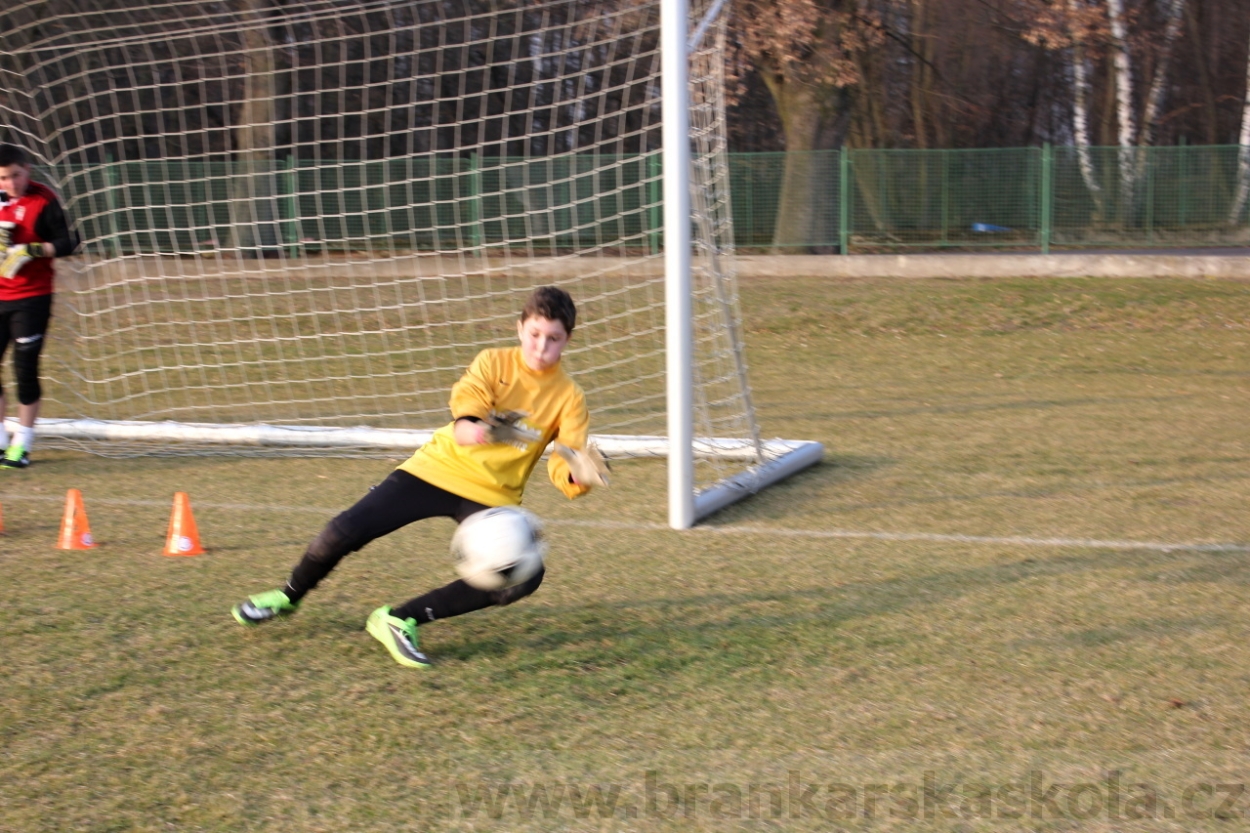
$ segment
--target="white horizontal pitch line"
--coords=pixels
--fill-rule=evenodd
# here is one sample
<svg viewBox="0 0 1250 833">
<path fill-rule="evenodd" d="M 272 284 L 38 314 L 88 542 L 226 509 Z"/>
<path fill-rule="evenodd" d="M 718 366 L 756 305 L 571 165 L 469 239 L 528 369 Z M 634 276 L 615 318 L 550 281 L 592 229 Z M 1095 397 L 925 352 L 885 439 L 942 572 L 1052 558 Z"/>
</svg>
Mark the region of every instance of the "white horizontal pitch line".
<svg viewBox="0 0 1250 833">
<path fill-rule="evenodd" d="M 690 532 L 733 535 L 765 535 L 779 537 L 939 542 L 988 545 L 1160 551 L 1164 552 L 1183 551 L 1230 553 L 1250 552 L 1250 545 L 1245 544 L 1106 540 L 1101 539 L 1012 536 L 974 536 L 970 535 L 912 532 L 888 532 L 845 530 L 813 530 L 736 526 L 704 526 L 695 526 Z M 563 520 L 550 523 L 574 526 L 665 531 L 668 527 L 658 524 L 599 521 Z"/>
<path fill-rule="evenodd" d="M 985 536 L 916 532 L 895 532 L 848 530 L 812 530 L 763 527 L 699 525 L 685 532 L 691 534 L 770 536 L 800 538 L 950 543 L 976 545 L 1126 550 L 1169 552 L 1250 553 L 1250 544 L 1108 540 L 1087 538 L 1008 536 Z M 315 514 L 330 518 L 337 514 L 339 510 L 317 507 L 264 504 L 216 503 L 195 501 L 192 506 L 220 510 Z M 566 519 L 544 519 L 544 523 L 560 526 L 651 532 L 671 532 L 666 524 L 639 522 Z M 141 506 L 146 507 L 171 506 L 171 501 L 88 498 L 88 505 Z M 63 503 L 64 497 L 21 495 L 0 498 L 0 503 L 39 502 Z"/>
</svg>

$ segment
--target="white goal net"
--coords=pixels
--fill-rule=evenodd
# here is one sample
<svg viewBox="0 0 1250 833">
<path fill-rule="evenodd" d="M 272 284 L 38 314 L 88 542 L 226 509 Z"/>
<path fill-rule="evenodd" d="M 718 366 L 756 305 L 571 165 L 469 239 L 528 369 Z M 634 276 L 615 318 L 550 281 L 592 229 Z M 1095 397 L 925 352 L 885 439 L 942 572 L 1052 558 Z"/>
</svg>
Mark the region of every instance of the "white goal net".
<svg viewBox="0 0 1250 833">
<path fill-rule="evenodd" d="M 85 242 L 80 255 L 58 262 L 58 300 L 48 356 L 40 445 L 72 446 L 107 455 L 205 453 L 390 455 L 412 447 L 448 419 L 447 391 L 480 348 L 514 343 L 516 313 L 533 287 L 552 283 L 569 290 L 579 306 L 579 322 L 565 365 L 588 393 L 593 431 L 609 454 L 664 454 L 666 429 L 663 177 L 684 175 L 665 167 L 661 137 L 659 0 L 325 0 L 296 4 L 264 0 L 133 2 L 126 0 L 44 0 L 9 4 L 0 14 L 0 140 L 25 145 L 39 161 L 34 176 L 57 187 Z M 689 14 L 690 184 L 692 212 L 693 426 L 698 490 L 737 477 L 737 490 L 757 488 L 753 473 L 794 452 L 799 443 L 762 443 L 751 407 L 732 254 L 723 105 L 723 16 L 696 0 Z"/>
</svg>

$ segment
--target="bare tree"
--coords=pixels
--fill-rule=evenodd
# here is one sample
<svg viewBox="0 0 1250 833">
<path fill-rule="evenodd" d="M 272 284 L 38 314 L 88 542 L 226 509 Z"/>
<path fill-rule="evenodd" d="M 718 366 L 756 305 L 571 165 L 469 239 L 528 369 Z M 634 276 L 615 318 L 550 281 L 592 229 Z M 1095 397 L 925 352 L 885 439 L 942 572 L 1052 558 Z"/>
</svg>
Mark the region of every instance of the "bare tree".
<svg viewBox="0 0 1250 833">
<path fill-rule="evenodd" d="M 231 232 L 234 244 L 242 251 L 257 252 L 261 246 L 274 247 L 278 242 L 275 225 L 278 218 L 275 202 L 275 90 L 273 46 L 267 32 L 268 0 L 240 0 L 239 12 L 246 24 L 242 32 L 242 92 L 234 134 L 237 167 L 231 179 Z"/>
<path fill-rule="evenodd" d="M 1105 0 L 1111 38 L 1112 67 L 1117 134 L 1121 204 L 1125 209 L 1132 205 L 1135 182 L 1134 147 L 1137 136 L 1137 128 L 1133 106 L 1135 93 L 1124 5 L 1124 0 Z"/>
<path fill-rule="evenodd" d="M 774 241 L 774 246 L 787 247 L 814 240 L 832 240 L 835 234 L 833 213 L 819 208 L 834 202 L 835 177 L 826 157 L 808 152 L 840 147 L 845 143 L 855 88 L 862 81 L 857 56 L 882 40 L 879 24 L 873 15 L 859 8 L 855 0 L 745 0 L 735 6 L 734 17 L 740 53 L 756 68 L 774 100 L 787 152 Z"/>
<path fill-rule="evenodd" d="M 1083 0 L 1063 0 L 1062 4 L 1037 3 L 1025 9 L 1031 14 L 1029 22 L 1022 32 L 1022 37 L 1028 42 L 1065 54 L 1071 93 L 1070 108 L 1071 134 L 1083 183 L 1095 206 L 1095 217 L 1105 216 L 1105 203 L 1102 185 L 1091 154 L 1091 61 L 1099 55 L 1098 43 L 1102 34 L 1102 17 Z"/>
<path fill-rule="evenodd" d="M 1228 219 L 1229 224 L 1237 224 L 1250 194 L 1250 50 L 1248 50 L 1246 62 L 1246 81 L 1244 103 L 1242 107 L 1241 128 L 1239 134 L 1239 145 L 1237 187 Z"/>
<path fill-rule="evenodd" d="M 1073 131 L 1078 157 L 1078 164 L 1083 180 L 1095 204 L 1096 216 L 1103 217 L 1105 210 L 1101 185 L 1096 174 L 1090 152 L 1089 123 L 1090 111 L 1088 97 L 1089 86 L 1085 40 L 1078 27 L 1073 27 L 1073 37 L 1069 51 L 1073 94 L 1072 109 Z M 1068 0 L 1068 9 L 1075 14 L 1078 10 L 1077 0 Z"/>
<path fill-rule="evenodd" d="M 1171 64 L 1185 11 L 1186 0 L 1159 0 L 1166 20 L 1164 31 L 1153 78 L 1146 98 L 1141 127 L 1141 145 L 1152 145 L 1166 92 L 1169 85 Z"/>
</svg>

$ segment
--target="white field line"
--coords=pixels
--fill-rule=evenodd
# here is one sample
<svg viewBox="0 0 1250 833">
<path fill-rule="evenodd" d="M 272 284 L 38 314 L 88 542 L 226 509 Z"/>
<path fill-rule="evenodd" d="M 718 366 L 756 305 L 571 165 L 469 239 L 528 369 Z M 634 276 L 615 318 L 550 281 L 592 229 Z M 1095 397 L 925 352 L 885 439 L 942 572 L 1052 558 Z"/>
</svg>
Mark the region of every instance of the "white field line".
<svg viewBox="0 0 1250 833">
<path fill-rule="evenodd" d="M 1173 542 L 1085 538 L 1014 536 L 984 536 L 919 532 L 898 532 L 851 530 L 815 530 L 768 527 L 699 525 L 681 534 L 696 535 L 764 536 L 778 538 L 794 538 L 948 543 L 1013 547 L 1038 547 L 1169 552 L 1250 553 L 1250 544 L 1229 543 Z M 230 511 L 253 511 L 318 515 L 328 520 L 342 510 L 317 507 L 262 504 L 196 502 L 193 507 Z M 544 519 L 549 525 L 641 532 L 671 532 L 665 524 L 640 522 L 568 519 L 564 520 Z M 92 497 L 88 505 L 156 507 L 173 505 L 171 501 L 129 500 Z M 26 502 L 63 503 L 64 497 L 24 495 L 0 498 L 0 505 Z"/>
<path fill-rule="evenodd" d="M 1250 544 L 1108 540 L 1083 538 L 1011 536 L 976 536 L 970 535 L 915 532 L 891 532 L 848 530 L 810 530 L 738 526 L 697 526 L 689 532 L 723 535 L 754 535 L 780 537 L 825 539 L 855 539 L 900 542 L 911 541 L 1003 546 L 1162 551 L 1163 552 L 1184 551 L 1230 553 L 1250 552 Z M 570 520 L 551 523 L 585 527 L 658 530 L 667 530 L 666 525 Z"/>
</svg>

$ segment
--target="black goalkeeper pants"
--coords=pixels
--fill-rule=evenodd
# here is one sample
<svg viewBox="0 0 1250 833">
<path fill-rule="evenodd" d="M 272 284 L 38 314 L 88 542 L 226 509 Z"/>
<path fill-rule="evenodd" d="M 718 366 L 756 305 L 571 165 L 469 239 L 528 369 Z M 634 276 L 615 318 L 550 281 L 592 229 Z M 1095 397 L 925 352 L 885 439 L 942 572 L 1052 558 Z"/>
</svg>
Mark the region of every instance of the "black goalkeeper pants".
<svg viewBox="0 0 1250 833">
<path fill-rule="evenodd" d="M 299 600 L 329 574 L 345 556 L 362 548 L 370 542 L 415 521 L 433 517 L 449 517 L 461 523 L 468 516 L 489 507 L 453 494 L 401 470 L 395 470 L 350 508 L 335 517 L 311 543 L 289 579 L 286 594 L 294 601 Z M 520 585 L 496 591 L 481 590 L 459 580 L 426 593 L 392 609 L 392 615 L 402 618 L 413 618 L 419 624 L 455 616 L 492 606 L 508 604 L 533 593 L 542 582 L 544 571 L 541 567 L 538 573 Z"/>
<path fill-rule="evenodd" d="M 39 371 L 40 358 L 51 315 L 53 295 L 49 294 L 12 301 L 0 301 L 0 361 L 4 356 L 10 341 L 14 342 L 13 365 L 18 401 L 21 405 L 31 405 L 41 400 L 42 392 Z M 0 396 L 5 393 L 0 385 Z"/>
</svg>

